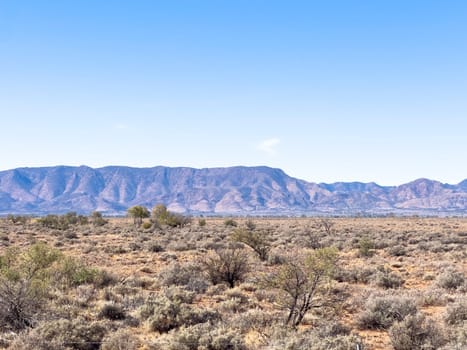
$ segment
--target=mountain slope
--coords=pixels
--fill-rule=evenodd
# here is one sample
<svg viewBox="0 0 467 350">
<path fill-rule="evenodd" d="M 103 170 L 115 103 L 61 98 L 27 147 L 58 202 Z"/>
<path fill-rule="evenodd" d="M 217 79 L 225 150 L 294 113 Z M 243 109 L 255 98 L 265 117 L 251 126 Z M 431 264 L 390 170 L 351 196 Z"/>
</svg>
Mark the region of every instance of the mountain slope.
<svg viewBox="0 0 467 350">
<path fill-rule="evenodd" d="M 421 179 L 399 186 L 384 187 L 373 183 L 343 183 L 323 184 L 311 183 L 288 176 L 282 170 L 265 167 L 240 167 L 198 169 L 182 167 L 173 168 L 160 166 L 151 168 L 136 168 L 113 166 L 95 169 L 84 166 L 76 167 L 58 166 L 38 168 L 20 168 L 0 172 L 0 214 L 13 213 L 25 213 L 38 214 L 74 211 L 86 213 L 96 210 L 109 214 L 123 214 L 131 205 L 143 205 L 151 207 L 158 203 L 165 203 L 171 210 L 183 212 L 259 214 L 325 213 L 338 214 L 345 213 L 424 210 L 463 213 L 467 211 L 467 180 L 457 185 L 449 185 L 426 179 Z"/>
</svg>

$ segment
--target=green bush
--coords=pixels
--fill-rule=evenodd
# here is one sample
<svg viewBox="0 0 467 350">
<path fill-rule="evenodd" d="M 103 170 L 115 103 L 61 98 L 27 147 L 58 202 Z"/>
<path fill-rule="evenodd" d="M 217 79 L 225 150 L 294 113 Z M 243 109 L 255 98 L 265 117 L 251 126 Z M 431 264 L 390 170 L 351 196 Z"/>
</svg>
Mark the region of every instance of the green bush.
<svg viewBox="0 0 467 350">
<path fill-rule="evenodd" d="M 374 253 L 375 244 L 374 244 L 373 240 L 368 237 L 364 237 L 359 240 L 358 244 L 359 248 L 359 252 L 360 256 L 365 257 L 369 257 L 373 255 Z"/>
<path fill-rule="evenodd" d="M 152 223 L 150 222 L 145 222 L 142 224 L 142 228 L 145 229 L 150 229 L 152 227 Z"/>
<path fill-rule="evenodd" d="M 15 330 L 20 330 L 32 326 L 39 316 L 48 293 L 51 287 L 51 278 L 52 268 L 55 262 L 62 256 L 60 252 L 42 243 L 31 245 L 28 249 L 22 251 L 12 248 L 6 250 L 3 256 L 0 257 L 0 325 L 4 328 Z"/>
<path fill-rule="evenodd" d="M 227 227 L 237 227 L 238 225 L 238 223 L 233 219 L 229 218 L 224 221 L 224 225 Z"/>
</svg>

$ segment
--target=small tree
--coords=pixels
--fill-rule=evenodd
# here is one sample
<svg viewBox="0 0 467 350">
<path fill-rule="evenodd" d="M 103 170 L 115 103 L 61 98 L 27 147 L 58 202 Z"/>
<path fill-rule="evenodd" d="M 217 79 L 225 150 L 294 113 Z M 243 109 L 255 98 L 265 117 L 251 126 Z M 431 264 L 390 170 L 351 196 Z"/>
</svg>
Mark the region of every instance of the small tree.
<svg viewBox="0 0 467 350">
<path fill-rule="evenodd" d="M 128 209 L 128 215 L 132 218 L 133 218 L 135 226 L 140 226 L 142 223 L 144 218 L 148 218 L 150 216 L 149 212 L 147 208 L 139 205 L 132 207 Z"/>
<path fill-rule="evenodd" d="M 20 330 L 28 327 L 32 327 L 44 303 L 47 292 L 50 287 L 51 269 L 52 265 L 62 257 L 61 253 L 57 250 L 40 243 L 33 245 L 23 252 L 16 249 L 8 249 L 3 256 L 0 256 L 0 328 L 8 328 L 14 330 Z"/>
<path fill-rule="evenodd" d="M 159 204 L 155 206 L 154 206 L 152 210 L 151 217 L 152 220 L 160 224 L 165 224 L 169 215 L 169 212 L 167 208 L 164 204 Z"/>
<path fill-rule="evenodd" d="M 334 222 L 328 218 L 321 218 L 318 222 L 317 224 L 318 228 L 323 229 L 327 236 L 328 235 L 332 235 L 334 231 L 333 229 L 334 225 Z"/>
<path fill-rule="evenodd" d="M 280 303 L 288 312 L 285 324 L 296 328 L 302 321 L 307 312 L 314 308 L 324 307 L 328 305 L 326 298 L 326 284 L 336 267 L 338 256 L 337 249 L 333 248 L 322 248 L 314 251 L 301 258 L 295 257 L 280 267 L 278 271 L 274 273 L 268 281 L 269 285 L 278 290 L 280 294 Z"/>
<path fill-rule="evenodd" d="M 267 260 L 269 252 L 271 247 L 264 233 L 248 229 L 240 228 L 236 228 L 231 235 L 231 239 L 237 242 L 243 243 L 250 247 L 258 254 L 259 258 L 263 261 Z"/>
<path fill-rule="evenodd" d="M 182 215 L 182 214 L 170 212 L 164 204 L 158 204 L 152 209 L 152 213 L 151 218 L 156 226 L 161 225 L 166 225 L 172 227 L 183 227 L 190 223 L 191 223 L 191 217 Z"/>
<path fill-rule="evenodd" d="M 214 253 L 209 254 L 201 263 L 208 276 L 208 277 L 213 284 L 218 284 L 224 282 L 228 284 L 230 288 L 234 287 L 236 282 L 242 281 L 249 270 L 248 256 L 243 249 L 236 247 L 226 249 L 218 250 Z"/>
<path fill-rule="evenodd" d="M 102 226 L 106 224 L 107 224 L 107 220 L 104 219 L 102 213 L 98 211 L 95 211 L 91 213 L 91 221 L 94 226 Z"/>
</svg>

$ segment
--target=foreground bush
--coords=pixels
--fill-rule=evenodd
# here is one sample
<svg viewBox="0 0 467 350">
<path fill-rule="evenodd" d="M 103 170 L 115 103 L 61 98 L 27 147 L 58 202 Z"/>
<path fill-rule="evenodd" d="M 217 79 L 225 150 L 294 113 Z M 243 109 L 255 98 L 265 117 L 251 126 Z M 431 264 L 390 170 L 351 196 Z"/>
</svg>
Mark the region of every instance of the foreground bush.
<svg viewBox="0 0 467 350">
<path fill-rule="evenodd" d="M 15 341 L 10 348 L 14 350 L 63 350 L 67 349 L 80 350 L 96 350 L 101 349 L 102 341 L 107 332 L 107 327 L 101 323 L 95 322 L 89 322 L 83 319 L 79 318 L 72 321 L 64 319 L 50 322 L 44 323 L 29 332 L 24 334 Z"/>
<path fill-rule="evenodd" d="M 425 316 L 421 314 L 416 314 L 414 315 L 409 315 L 403 320 L 395 323 L 389 330 L 389 334 L 392 346 L 396 350 L 432 349 L 438 349 L 446 342 L 444 335 L 440 329 L 431 321 L 426 320 Z"/>
<path fill-rule="evenodd" d="M 436 283 L 437 286 L 450 290 L 454 290 L 464 285 L 465 281 L 465 277 L 463 273 L 454 269 L 450 268 L 440 275 L 437 280 Z"/>
<path fill-rule="evenodd" d="M 148 300 L 144 306 L 140 310 L 140 316 L 143 320 L 147 320 L 149 325 L 150 330 L 162 333 L 184 326 L 188 326 L 215 320 L 219 319 L 219 315 L 214 311 L 203 309 L 197 309 L 190 305 L 193 295 L 189 295 L 182 291 L 171 290 L 165 295 L 159 295 Z"/>
<path fill-rule="evenodd" d="M 330 279 L 337 265 L 338 255 L 337 249 L 333 248 L 321 248 L 310 253 L 303 257 L 292 257 L 268 278 L 267 284 L 279 292 L 279 303 L 287 312 L 287 317 L 284 324 L 296 327 L 302 323 L 304 317 L 311 309 L 330 305 L 326 297 Z"/>
<path fill-rule="evenodd" d="M 114 333 L 110 334 L 103 339 L 102 344 L 101 350 L 137 350 L 140 345 L 138 338 L 129 330 L 122 329 L 124 330 L 118 330 Z"/>
<path fill-rule="evenodd" d="M 405 297 L 389 295 L 384 296 L 373 296 L 368 299 L 364 306 L 364 310 L 358 317 L 357 322 L 359 327 L 363 329 L 388 329 L 394 322 L 403 320 L 407 316 L 416 314 L 417 310 L 415 300 Z"/>
<path fill-rule="evenodd" d="M 447 306 L 445 318 L 446 323 L 450 325 L 460 325 L 465 322 L 467 322 L 467 299 L 462 299 L 464 300 L 459 300 Z"/>
<path fill-rule="evenodd" d="M 227 283 L 231 289 L 233 288 L 237 282 L 242 282 L 250 268 L 248 260 L 248 256 L 243 249 L 236 247 L 219 250 L 210 254 L 201 262 L 208 277 L 212 284 Z"/>
<path fill-rule="evenodd" d="M 159 273 L 158 278 L 159 283 L 163 286 L 182 286 L 186 289 L 195 292 L 200 293 L 204 293 L 207 289 L 209 284 L 204 277 L 200 266 L 189 264 L 182 265 L 178 263 L 174 263 Z"/>
<path fill-rule="evenodd" d="M 278 330 L 273 336 L 268 345 L 268 350 L 281 350 L 285 349 L 290 350 L 355 350 L 358 343 L 360 346 L 362 342 L 358 336 L 350 334 L 349 331 L 342 327 L 338 327 L 339 331 L 328 331 L 334 329 L 332 328 L 327 330 L 320 327 L 316 329 L 310 329 L 303 331 L 293 331 L 282 329 Z"/>
<path fill-rule="evenodd" d="M 16 249 L 8 249 L 3 256 L 0 256 L 0 326 L 7 329 L 18 330 L 33 326 L 36 321 L 45 302 L 45 299 L 50 288 L 52 268 L 54 264 L 61 256 L 60 252 L 43 244 L 34 244 L 24 251 L 20 251 Z"/>
<path fill-rule="evenodd" d="M 247 350 L 242 336 L 233 330 L 220 326 L 213 326 L 209 324 L 200 324 L 193 326 L 180 328 L 169 340 L 168 349 L 173 350 Z"/>
</svg>

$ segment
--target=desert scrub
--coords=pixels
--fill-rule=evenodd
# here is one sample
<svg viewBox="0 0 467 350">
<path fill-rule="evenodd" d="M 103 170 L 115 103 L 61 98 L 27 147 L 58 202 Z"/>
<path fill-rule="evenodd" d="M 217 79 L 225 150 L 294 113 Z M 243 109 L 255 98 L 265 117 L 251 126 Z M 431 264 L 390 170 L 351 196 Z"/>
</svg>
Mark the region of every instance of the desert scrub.
<svg viewBox="0 0 467 350">
<path fill-rule="evenodd" d="M 224 225 L 227 227 L 237 227 L 238 225 L 238 223 L 233 219 L 227 219 L 224 221 Z"/>
<path fill-rule="evenodd" d="M 445 290 L 440 288 L 435 288 L 431 287 L 422 292 L 420 296 L 418 298 L 418 302 L 421 306 L 425 307 L 432 306 L 445 306 L 448 300 L 447 295 Z"/>
<path fill-rule="evenodd" d="M 371 238 L 367 237 L 362 237 L 358 242 L 358 247 L 359 255 L 363 257 L 370 257 L 374 255 L 375 251 L 374 252 L 375 246 L 374 242 Z"/>
<path fill-rule="evenodd" d="M 418 313 L 414 315 L 409 315 L 404 319 L 395 323 L 389 330 L 389 334 L 392 346 L 396 350 L 430 349 L 438 349 L 446 343 L 445 335 L 440 328 L 436 326 L 434 322 L 426 319 L 424 315 Z"/>
<path fill-rule="evenodd" d="M 362 329 L 387 329 L 396 321 L 402 321 L 406 316 L 415 314 L 417 311 L 416 302 L 412 299 L 407 297 L 390 295 L 386 294 L 381 296 L 370 296 L 364 306 L 364 310 L 357 316 L 357 324 Z"/>
<path fill-rule="evenodd" d="M 449 325 L 460 325 L 467 321 L 467 300 L 464 298 L 457 301 L 448 305 L 446 309 L 446 313 L 444 318 L 446 323 Z"/>
<path fill-rule="evenodd" d="M 161 271 L 158 275 L 158 281 L 159 285 L 164 286 L 181 286 L 188 290 L 199 293 L 204 293 L 207 289 L 209 285 L 204 276 L 202 270 L 200 266 L 195 264 L 179 264 L 178 262 L 169 266 Z"/>
<path fill-rule="evenodd" d="M 137 350 L 141 344 L 139 340 L 133 333 L 133 332 L 127 329 L 120 329 L 108 335 L 103 339 L 102 344 L 101 350 Z"/>
<path fill-rule="evenodd" d="M 362 341 L 358 336 L 350 334 L 349 331 L 342 328 L 342 331 L 329 333 L 320 329 L 310 329 L 302 331 L 296 331 L 285 329 L 278 329 L 270 338 L 268 345 L 268 349 L 273 350 L 280 350 L 284 349 L 291 350 L 344 350 L 355 350 L 357 344 L 362 345 Z"/>
<path fill-rule="evenodd" d="M 388 289 L 393 289 L 401 287 L 404 283 L 403 279 L 397 274 L 387 269 L 382 268 L 376 273 L 374 277 L 374 281 L 375 285 L 381 288 Z"/>
<path fill-rule="evenodd" d="M 220 317 L 217 312 L 205 309 L 203 310 L 197 309 L 190 305 L 193 297 L 182 290 L 176 290 L 174 289 L 166 295 L 158 295 L 147 300 L 145 304 L 139 309 L 140 318 L 148 321 L 150 331 L 167 332 L 183 325 L 187 326 L 216 320 Z"/>
<path fill-rule="evenodd" d="M 118 304 L 112 303 L 108 303 L 108 304 L 103 305 L 98 314 L 98 318 L 104 318 L 110 320 L 121 320 L 125 319 L 126 315 L 124 310 L 122 306 Z"/>
<path fill-rule="evenodd" d="M 249 271 L 250 267 L 248 256 L 244 249 L 242 249 L 234 245 L 233 247 L 219 250 L 209 253 L 201 262 L 204 270 L 212 284 L 227 283 L 231 289 L 239 282 L 242 282 Z"/>
<path fill-rule="evenodd" d="M 57 250 L 41 243 L 37 243 L 22 251 L 12 248 L 5 251 L 4 255 L 0 256 L 0 325 L 5 329 L 19 330 L 33 326 L 37 320 L 44 305 L 47 297 L 52 288 L 51 279 L 53 272 L 53 266 L 63 255 Z"/>
<path fill-rule="evenodd" d="M 222 325 L 201 324 L 187 327 L 182 327 L 169 338 L 166 348 L 170 350 L 198 350 L 202 349 L 217 350 L 223 350 L 227 349 L 232 350 L 247 350 L 243 337 L 233 330 L 222 326 Z"/>
<path fill-rule="evenodd" d="M 450 290 L 454 290 L 464 285 L 465 281 L 465 277 L 463 273 L 453 268 L 449 268 L 444 272 L 440 275 L 436 281 L 436 285 L 442 288 L 444 288 Z"/>
<path fill-rule="evenodd" d="M 33 329 L 27 333 L 23 333 L 12 345 L 9 349 L 20 350 L 30 349 L 39 350 L 64 350 L 68 349 L 77 350 L 97 350 L 101 348 L 101 344 L 104 337 L 108 332 L 105 324 L 97 322 L 90 322 L 78 317 L 78 319 L 72 321 L 63 319 L 49 322 L 41 323 L 37 328 Z"/>
</svg>

